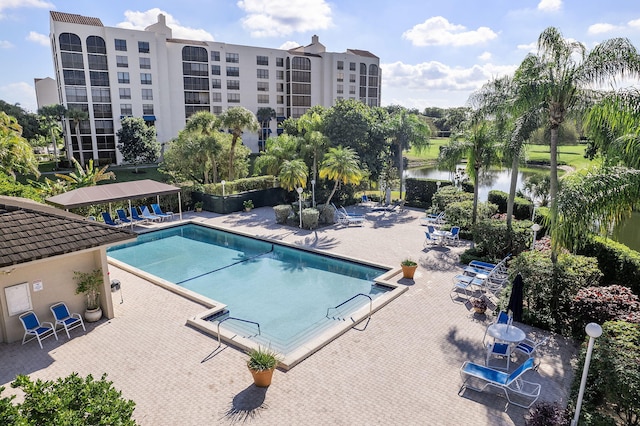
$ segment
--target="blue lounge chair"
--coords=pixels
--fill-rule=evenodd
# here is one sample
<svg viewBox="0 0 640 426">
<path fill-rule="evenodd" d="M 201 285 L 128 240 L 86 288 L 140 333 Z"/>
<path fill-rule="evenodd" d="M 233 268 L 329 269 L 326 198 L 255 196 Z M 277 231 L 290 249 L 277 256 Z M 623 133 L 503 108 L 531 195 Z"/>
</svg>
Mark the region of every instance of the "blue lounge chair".
<svg viewBox="0 0 640 426">
<path fill-rule="evenodd" d="M 86 331 L 81 315 L 77 313 L 70 313 L 65 303 L 64 302 L 60 302 L 51 306 L 50 309 L 54 316 L 55 320 L 55 329 L 59 325 L 63 326 L 69 339 L 70 338 L 69 331 L 77 327 L 82 327 Z"/>
<path fill-rule="evenodd" d="M 23 345 L 35 338 L 38 342 L 41 349 L 43 348 L 41 341 L 52 335 L 58 340 L 55 329 L 52 323 L 48 322 L 44 322 L 40 323 L 36 315 L 33 311 L 29 311 L 20 315 L 19 318 L 25 330 L 25 332 L 22 343 Z M 28 336 L 32 336 L 31 338 L 27 339 Z"/>
<path fill-rule="evenodd" d="M 468 361 L 463 364 L 460 370 L 461 377 L 463 378 L 463 383 L 457 395 L 461 395 L 466 388 L 481 392 L 485 390 L 488 386 L 493 386 L 503 391 L 508 402 L 523 408 L 529 408 L 536 402 L 540 394 L 541 384 L 526 381 L 522 379 L 523 374 L 535 367 L 533 358 L 530 358 L 510 374 L 477 364 Z M 528 404 L 521 404 L 513 400 L 514 397 L 522 397 L 526 399 L 531 399 Z M 480 387 L 473 387 L 468 384 L 472 379 L 477 379 L 482 386 Z"/>
<path fill-rule="evenodd" d="M 132 207 L 130 210 L 130 217 L 135 221 L 141 223 L 141 224 L 146 222 L 148 220 L 147 219 L 140 217 L 140 216 L 136 207 Z"/>
<path fill-rule="evenodd" d="M 141 207 L 140 208 L 141 216 L 145 219 L 153 221 L 162 221 L 162 217 L 151 214 L 147 206 L 143 206 Z"/>
<path fill-rule="evenodd" d="M 127 224 L 131 224 L 132 222 L 127 216 L 126 212 L 122 209 L 117 209 L 117 213 L 120 223 L 127 225 Z"/>
<path fill-rule="evenodd" d="M 153 211 L 153 214 L 159 216 L 164 219 L 169 218 L 173 219 L 173 213 L 171 212 L 163 212 L 159 204 L 151 204 L 151 207 Z"/>
<path fill-rule="evenodd" d="M 115 227 L 120 227 L 121 225 L 114 220 L 112 219 L 111 215 L 107 212 L 102 212 L 102 217 L 105 224 Z"/>
</svg>

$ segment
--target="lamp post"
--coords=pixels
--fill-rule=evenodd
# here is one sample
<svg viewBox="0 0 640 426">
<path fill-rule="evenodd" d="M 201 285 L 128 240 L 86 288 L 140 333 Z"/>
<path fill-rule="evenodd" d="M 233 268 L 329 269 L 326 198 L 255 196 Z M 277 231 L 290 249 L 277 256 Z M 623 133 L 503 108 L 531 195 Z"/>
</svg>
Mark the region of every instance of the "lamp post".
<svg viewBox="0 0 640 426">
<path fill-rule="evenodd" d="M 316 182 L 314 178 L 312 181 L 311 179 L 312 189 L 312 205 L 315 209 L 316 206 L 315 197 L 315 184 Z"/>
<path fill-rule="evenodd" d="M 223 213 L 226 213 L 225 208 L 225 187 L 226 181 L 224 180 L 221 181 L 222 189 L 222 207 Z"/>
<path fill-rule="evenodd" d="M 533 238 L 532 243 L 531 250 L 534 250 L 535 248 L 535 243 L 537 235 L 537 233 L 541 228 L 539 224 L 535 223 L 531 226 L 531 228 L 533 232 Z"/>
<path fill-rule="evenodd" d="M 302 228 L 302 201 L 301 197 L 303 190 L 303 188 L 301 187 L 297 187 L 296 190 L 298 192 L 299 198 L 299 219 L 300 217 L 299 227 Z"/>
<path fill-rule="evenodd" d="M 588 347 L 587 350 L 579 392 L 576 407 L 575 416 L 571 422 L 571 426 L 577 426 L 584 394 L 590 361 L 593 349 L 594 340 L 602 334 L 602 329 L 600 325 L 596 323 L 590 323 L 586 325 L 585 330 L 589 337 Z"/>
</svg>

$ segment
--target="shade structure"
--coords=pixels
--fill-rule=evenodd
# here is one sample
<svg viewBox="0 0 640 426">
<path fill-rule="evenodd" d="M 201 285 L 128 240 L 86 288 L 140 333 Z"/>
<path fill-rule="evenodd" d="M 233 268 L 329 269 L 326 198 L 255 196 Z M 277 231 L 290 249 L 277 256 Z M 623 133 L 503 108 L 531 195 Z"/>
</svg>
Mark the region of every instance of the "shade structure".
<svg viewBox="0 0 640 426">
<path fill-rule="evenodd" d="M 511 292 L 507 309 L 511 311 L 512 313 L 513 320 L 520 322 L 522 321 L 523 305 L 523 279 L 520 273 L 518 273 L 513 282 Z"/>
</svg>

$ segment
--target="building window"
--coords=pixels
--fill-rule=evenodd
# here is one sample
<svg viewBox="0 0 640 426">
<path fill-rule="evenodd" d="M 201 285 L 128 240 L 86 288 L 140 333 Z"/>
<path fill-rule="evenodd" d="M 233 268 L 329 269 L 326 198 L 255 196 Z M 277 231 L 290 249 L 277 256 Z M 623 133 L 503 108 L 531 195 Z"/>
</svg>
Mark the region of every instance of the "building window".
<svg viewBox="0 0 640 426">
<path fill-rule="evenodd" d="M 221 87 L 221 79 L 212 79 L 212 89 L 220 89 Z"/>
<path fill-rule="evenodd" d="M 120 104 L 120 114 L 122 115 L 129 116 L 133 115 L 132 108 L 132 104 Z"/>
<path fill-rule="evenodd" d="M 351 71 L 356 71 L 356 63 L 354 62 L 350 62 L 349 69 Z"/>
<path fill-rule="evenodd" d="M 264 79 L 268 79 L 269 77 L 269 70 L 267 69 L 257 69 L 257 78 Z"/>
<path fill-rule="evenodd" d="M 95 123 L 96 133 L 99 134 L 113 134 L 114 132 L 113 120 L 95 120 L 94 123 Z"/>
<path fill-rule="evenodd" d="M 128 84 L 130 83 L 130 79 L 129 72 L 117 72 L 118 82 L 118 83 L 123 84 Z"/>
<path fill-rule="evenodd" d="M 276 58 L 276 66 L 279 67 L 283 67 L 284 65 L 284 59 L 282 58 Z"/>
<path fill-rule="evenodd" d="M 213 92 L 212 95 L 212 102 L 222 102 L 222 97 L 220 92 Z"/>
<path fill-rule="evenodd" d="M 277 95 L 277 104 L 284 104 L 284 96 L 282 95 Z"/>
<path fill-rule="evenodd" d="M 344 86 L 340 84 L 341 85 L 337 85 L 337 93 L 339 94 L 343 94 L 344 92 Z"/>
<path fill-rule="evenodd" d="M 229 63 L 239 63 L 239 54 L 237 53 L 226 53 L 226 62 Z"/>
<path fill-rule="evenodd" d="M 349 88 L 349 94 L 354 94 L 355 96 L 356 92 L 356 86 L 354 85 L 350 85 Z"/>
<path fill-rule="evenodd" d="M 182 61 L 201 62 L 208 62 L 208 53 L 206 49 L 202 47 L 185 46 L 182 50 Z"/>
<path fill-rule="evenodd" d="M 276 73 L 276 79 L 279 80 L 284 80 L 284 71 L 280 70 L 277 70 Z"/>
<path fill-rule="evenodd" d="M 97 149 L 101 150 L 115 150 L 115 141 L 114 136 L 96 136 Z M 113 157 L 114 163 L 115 161 L 115 157 Z"/>
<path fill-rule="evenodd" d="M 238 80 L 227 80 L 227 89 L 230 90 L 239 90 L 240 88 L 240 81 Z"/>
<path fill-rule="evenodd" d="M 95 104 L 93 105 L 94 117 L 97 118 L 112 118 L 112 113 L 111 104 Z"/>
<path fill-rule="evenodd" d="M 338 72 L 337 75 L 337 81 L 339 82 L 343 82 L 344 80 L 344 73 L 342 72 Z"/>
<path fill-rule="evenodd" d="M 226 75 L 229 77 L 239 77 L 239 67 L 226 67 Z"/>
<path fill-rule="evenodd" d="M 269 102 L 269 95 L 265 94 L 258 94 L 257 97 L 257 103 L 262 104 L 268 104 Z"/>
<path fill-rule="evenodd" d="M 87 96 L 86 87 L 81 87 L 67 86 L 65 87 L 66 101 L 69 102 L 88 102 Z"/>
<path fill-rule="evenodd" d="M 337 61 L 337 69 L 339 70 L 343 70 L 344 68 L 344 62 L 342 61 Z"/>
<path fill-rule="evenodd" d="M 257 90 L 260 91 L 269 91 L 269 83 L 267 82 L 257 82 Z"/>
<path fill-rule="evenodd" d="M 208 76 L 208 65 L 203 63 L 183 62 L 183 75 Z"/>
<path fill-rule="evenodd" d="M 299 57 L 294 57 L 292 60 L 292 64 L 291 68 L 297 70 L 303 70 L 310 71 L 311 69 L 311 63 L 309 58 Z"/>
<path fill-rule="evenodd" d="M 82 53 L 75 53 L 61 52 L 61 59 L 63 68 L 79 69 L 84 69 L 83 58 Z"/>
<path fill-rule="evenodd" d="M 368 90 L 368 96 L 371 98 L 377 98 L 377 88 L 373 87 L 370 87 Z"/>
<path fill-rule="evenodd" d="M 355 83 L 356 81 L 356 75 L 354 74 L 349 74 L 349 82 L 351 83 Z"/>
<path fill-rule="evenodd" d="M 122 99 L 131 99 L 131 89 L 129 88 L 119 88 L 119 98 Z"/>
<path fill-rule="evenodd" d="M 118 55 L 117 57 L 116 55 L 116 61 L 117 67 L 123 67 L 127 68 L 128 66 L 128 57 L 126 56 L 122 56 Z"/>
<path fill-rule="evenodd" d="M 188 91 L 184 93 L 185 104 L 199 104 L 203 105 L 205 104 L 209 104 L 209 92 L 192 92 Z"/>
<path fill-rule="evenodd" d="M 143 115 L 154 115 L 154 105 L 152 104 L 144 104 L 142 105 L 143 111 Z"/>
<path fill-rule="evenodd" d="M 88 57 L 88 61 L 89 69 L 98 70 L 106 70 L 108 69 L 107 62 L 107 57 L 104 55 L 97 55 L 89 54 Z"/>
<path fill-rule="evenodd" d="M 120 39 L 116 39 L 114 40 L 115 44 L 115 50 L 118 51 L 127 51 L 127 47 L 126 40 Z"/>
<path fill-rule="evenodd" d="M 152 84 L 152 74 L 150 73 L 140 73 L 141 84 L 145 85 L 149 85 Z"/>
<path fill-rule="evenodd" d="M 268 56 L 262 56 L 258 55 L 256 64 L 260 66 L 268 66 L 269 64 L 269 60 Z"/>
<path fill-rule="evenodd" d="M 311 73 L 306 71 L 292 71 L 291 74 L 291 81 L 302 82 L 310 83 L 311 81 Z"/>
<path fill-rule="evenodd" d="M 83 70 L 67 70 L 63 70 L 63 74 L 65 85 L 75 85 L 84 86 L 86 85 L 85 74 Z"/>
<path fill-rule="evenodd" d="M 214 75 L 220 75 L 221 73 L 221 67 L 218 65 L 211 65 L 211 74 Z"/>
<path fill-rule="evenodd" d="M 99 102 L 103 102 L 107 103 L 111 102 L 110 89 L 108 88 L 103 88 L 97 87 L 99 88 L 91 88 L 92 101 L 95 103 Z"/>
<path fill-rule="evenodd" d="M 220 60 L 220 52 L 218 51 L 211 51 L 211 61 L 215 61 L 219 62 Z"/>
<path fill-rule="evenodd" d="M 89 53 L 106 54 L 106 45 L 103 38 L 98 36 L 89 36 L 86 41 L 87 45 L 87 52 Z"/>
<path fill-rule="evenodd" d="M 80 52 L 82 51 L 82 47 L 80 38 L 76 34 L 68 33 L 62 33 L 59 37 L 60 51 L 73 51 Z"/>
<path fill-rule="evenodd" d="M 284 108 L 282 107 L 278 107 L 277 110 L 277 115 L 280 116 L 284 116 Z"/>
<path fill-rule="evenodd" d="M 152 89 L 141 89 L 141 93 L 143 101 L 144 100 L 153 100 L 153 93 Z"/>
<path fill-rule="evenodd" d="M 151 65 L 150 58 L 146 57 L 139 57 L 139 65 L 140 69 L 151 69 Z"/>
<path fill-rule="evenodd" d="M 205 91 L 209 90 L 209 82 L 208 78 L 192 77 L 183 77 L 184 90 L 192 90 Z"/>
<path fill-rule="evenodd" d="M 218 115 L 222 114 L 222 106 L 212 106 L 212 112 L 213 114 Z"/>
<path fill-rule="evenodd" d="M 141 41 L 138 42 L 138 47 L 139 53 L 149 53 L 150 51 L 150 47 L 149 42 Z"/>
<path fill-rule="evenodd" d="M 284 92 L 284 83 L 277 83 L 276 86 L 276 91 L 279 92 Z"/>
<path fill-rule="evenodd" d="M 294 94 L 303 94 L 310 95 L 311 93 L 311 85 L 309 84 L 296 83 L 292 83 L 291 87 L 292 91 L 291 93 Z"/>
<path fill-rule="evenodd" d="M 240 103 L 240 94 L 236 93 L 228 93 L 227 96 L 227 102 L 230 103 Z"/>
<path fill-rule="evenodd" d="M 109 76 L 107 72 L 104 72 L 90 71 L 90 81 L 92 86 L 109 86 Z"/>
</svg>

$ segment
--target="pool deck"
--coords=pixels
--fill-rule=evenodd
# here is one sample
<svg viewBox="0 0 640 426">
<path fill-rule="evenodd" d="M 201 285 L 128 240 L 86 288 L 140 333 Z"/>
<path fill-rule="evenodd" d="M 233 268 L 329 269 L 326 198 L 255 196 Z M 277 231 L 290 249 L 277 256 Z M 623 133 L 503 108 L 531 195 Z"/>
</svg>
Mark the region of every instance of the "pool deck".
<svg viewBox="0 0 640 426">
<path fill-rule="evenodd" d="M 350 209 L 367 214 L 365 226 L 333 226 L 312 231 L 277 225 L 271 207 L 233 214 L 184 213 L 184 219 L 394 267 L 409 256 L 420 264 L 414 280 L 399 280 L 409 290 L 374 314 L 365 331 L 350 330 L 288 371 L 277 370 L 269 389 L 256 388 L 245 365 L 246 354 L 225 345 L 213 354 L 217 340 L 187 325 L 185 321 L 203 311 L 205 307 L 110 265 L 110 277 L 121 281 L 122 290 L 112 294 L 116 318 L 88 325 L 86 333 L 73 329 L 70 340 L 60 334 L 59 341 L 46 339 L 41 351 L 36 342 L 0 344 L 0 386 L 8 387 L 1 395 L 20 394 L 9 386 L 17 373 L 50 380 L 76 372 L 100 377 L 105 371 L 124 396 L 137 402 L 134 417 L 140 425 L 200 425 L 241 423 L 256 425 L 463 425 L 524 425 L 526 410 L 510 404 L 505 412 L 506 399 L 489 390 L 482 393 L 468 390 L 458 397 L 461 382 L 459 370 L 464 361 L 484 362 L 483 334 L 492 317 L 475 314 L 464 304 L 451 302 L 452 277 L 459 272 L 458 256 L 469 244 L 463 240 L 458 247 L 436 246 L 423 250 L 424 230 L 418 223 L 424 212 L 410 209 L 395 213 L 372 212 L 361 206 Z M 540 400 L 565 402 L 573 375 L 571 363 L 577 353 L 573 343 L 555 335 L 541 351 L 539 372 L 527 372 L 525 378 L 542 384 Z M 526 332 L 539 338 L 546 333 L 521 324 Z"/>
</svg>

